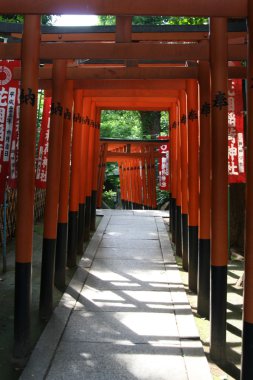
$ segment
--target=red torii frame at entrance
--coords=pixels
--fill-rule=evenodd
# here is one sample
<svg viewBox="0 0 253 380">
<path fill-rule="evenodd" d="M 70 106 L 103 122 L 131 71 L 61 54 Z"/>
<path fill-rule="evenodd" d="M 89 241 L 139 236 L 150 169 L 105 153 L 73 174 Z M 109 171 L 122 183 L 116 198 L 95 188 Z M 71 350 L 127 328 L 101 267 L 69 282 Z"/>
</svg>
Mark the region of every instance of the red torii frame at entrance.
<svg viewBox="0 0 253 380">
<path fill-rule="evenodd" d="M 11 6 L 7 0 L 1 0 L 0 13 L 26 13 L 22 47 L 22 71 L 21 75 L 22 89 L 25 94 L 29 88 L 36 94 L 38 86 L 38 63 L 40 57 L 61 59 L 78 58 L 76 47 L 82 48 L 86 45 L 71 46 L 68 55 L 66 46 L 56 45 L 51 47 L 40 45 L 39 14 L 64 13 L 83 13 L 112 14 L 120 16 L 129 16 L 129 8 L 132 15 L 180 15 L 183 8 L 186 16 L 211 16 L 210 44 L 201 44 L 190 51 L 188 47 L 181 49 L 177 46 L 155 46 L 153 52 L 150 46 L 135 46 L 126 39 L 111 46 L 101 47 L 101 44 L 95 44 L 82 55 L 108 58 L 115 47 L 116 53 L 114 57 L 137 60 L 144 56 L 148 60 L 155 51 L 161 55 L 165 52 L 170 55 L 174 54 L 180 59 L 186 58 L 210 60 L 212 88 L 211 105 L 219 92 L 227 94 L 227 79 L 229 54 L 229 50 L 234 51 L 237 59 L 245 58 L 245 46 L 228 48 L 227 39 L 226 17 L 247 17 L 248 27 L 247 77 L 248 81 L 248 122 L 253 120 L 252 91 L 253 64 L 252 59 L 252 42 L 253 6 L 251 1 L 212 1 L 193 0 L 186 5 L 184 0 L 169 2 L 162 0 L 150 3 L 140 0 L 133 3 L 128 0 L 122 3 L 115 0 L 107 3 L 101 0 L 74 0 L 70 4 L 67 0 L 51 2 L 47 1 L 34 4 L 33 0 L 13 1 Z M 211 256 L 212 260 L 211 285 L 211 323 L 212 327 L 211 340 L 211 356 L 218 360 L 224 360 L 226 308 L 225 302 L 227 259 L 227 185 L 226 181 L 227 163 L 227 145 L 226 136 L 227 110 L 225 106 L 220 108 L 211 107 L 212 117 L 212 178 L 212 217 L 211 221 L 212 239 Z M 21 103 L 21 136 L 22 146 L 19 163 L 20 175 L 18 183 L 17 259 L 16 268 L 15 345 L 14 355 L 21 357 L 27 355 L 29 322 L 28 314 L 29 306 L 29 287 L 32 249 L 32 227 L 34 160 L 31 153 L 34 146 L 35 113 L 30 104 Z M 244 318 L 242 380 L 253 378 L 251 360 L 253 353 L 253 305 L 252 298 L 253 236 L 251 232 L 253 209 L 253 166 L 252 131 L 249 127 L 248 136 L 248 167 L 246 229 Z M 118 90 L 108 81 L 104 81 L 104 90 L 99 82 L 90 85 L 83 93 L 83 97 L 92 97 L 99 87 L 104 91 L 118 97 L 117 93 L 126 90 L 136 96 L 136 92 L 131 87 L 132 83 L 122 85 L 119 79 Z M 7 47 L 0 45 L 0 54 L 2 58 L 20 57 L 20 46 Z M 89 128 L 90 154 L 94 158 L 97 130 Z M 74 89 L 85 87 L 89 80 L 85 79 L 74 81 Z M 94 120 L 98 119 L 95 102 L 90 112 Z M 176 133 L 176 146 L 180 147 L 182 134 Z M 95 168 L 96 161 L 92 159 L 88 171 L 91 177 L 91 168 Z M 196 216 L 194 210 L 191 227 L 196 227 Z M 180 122 L 178 109 L 174 114 L 176 124 Z M 44 87 L 51 88 L 51 80 L 44 80 Z M 28 214 L 26 226 L 22 228 L 23 216 Z M 175 199 L 179 207 L 180 199 L 176 188 Z M 25 307 L 20 308 L 20 299 L 24 300 Z M 89 183 L 89 197 L 93 186 Z M 182 180 L 175 181 L 179 187 Z M 147 90 L 139 88 L 141 94 Z M 56 238 L 48 234 L 47 239 Z M 180 85 L 177 90 L 186 89 Z M 57 95 L 54 91 L 53 95 L 57 101 Z M 119 42 L 120 32 L 116 37 Z M 101 51 L 96 54 L 95 48 Z M 24 166 L 26 173 L 22 174 Z M 105 90 L 110 85 L 110 90 Z M 165 87 L 162 94 L 166 93 Z M 177 151 L 175 157 L 179 157 Z"/>
</svg>

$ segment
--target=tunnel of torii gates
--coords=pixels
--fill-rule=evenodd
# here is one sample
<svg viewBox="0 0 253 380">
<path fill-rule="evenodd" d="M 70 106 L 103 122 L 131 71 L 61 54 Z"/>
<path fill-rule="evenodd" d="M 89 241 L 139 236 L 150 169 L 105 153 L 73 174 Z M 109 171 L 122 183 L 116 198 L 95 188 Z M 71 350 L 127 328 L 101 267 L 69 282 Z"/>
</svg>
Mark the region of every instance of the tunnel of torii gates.
<svg viewBox="0 0 253 380">
<path fill-rule="evenodd" d="M 56 255 L 55 281 L 61 283 L 60 262 L 65 259 L 59 252 L 65 252 L 67 227 L 69 232 L 68 247 L 68 265 L 74 265 L 76 250 L 82 250 L 82 242 L 87 231 L 79 226 L 93 228 L 97 194 L 100 203 L 103 163 L 117 153 L 117 159 L 123 170 L 123 183 L 126 165 L 136 165 L 136 156 L 139 162 L 145 160 L 149 181 L 153 181 L 152 166 L 156 151 L 152 144 L 131 145 L 132 149 L 112 146 L 108 151 L 109 142 L 99 141 L 100 113 L 102 109 L 168 109 L 170 116 L 171 233 L 176 245 L 176 253 L 182 256 L 184 269 L 189 271 L 189 288 L 198 294 L 198 313 L 206 318 L 210 314 L 211 328 L 210 351 L 213 359 L 219 362 L 225 361 L 226 341 L 226 295 L 228 252 L 228 161 L 228 110 L 227 106 L 228 78 L 247 78 L 247 122 L 250 127 L 253 122 L 253 1 L 241 0 L 190 0 L 123 1 L 113 0 L 61 0 L 37 2 L 30 0 L 0 0 L 0 14 L 25 14 L 23 34 L 13 29 L 6 33 L 11 41 L 0 45 L 0 59 L 22 59 L 21 72 L 16 72 L 16 78 L 21 80 L 20 138 L 17 217 L 14 337 L 14 358 L 21 359 L 27 356 L 29 349 L 31 270 L 33 229 L 36 105 L 38 87 L 52 95 L 47 185 L 42 256 L 40 312 L 42 318 L 49 318 L 52 311 L 52 292 L 54 281 L 54 264 Z M 253 214 L 253 128 L 247 128 L 247 153 L 246 232 L 242 362 L 241 379 L 253 379 L 253 236 L 252 232 Z M 78 29 L 73 33 L 44 31 L 40 26 L 41 14 L 108 14 L 116 16 L 116 28 L 86 33 Z M 132 15 L 181 16 L 182 10 L 185 16 L 210 17 L 210 31 L 191 27 L 134 29 L 131 25 Z M 229 61 L 246 61 L 247 67 L 230 67 Z M 74 103 L 73 118 L 64 118 L 63 109 L 71 110 Z M 241 19 L 239 29 L 233 18 Z M 72 145 L 70 143 L 72 120 L 73 124 Z M 69 171 L 71 146 L 71 177 Z M 148 184 L 146 192 L 152 192 Z"/>
</svg>

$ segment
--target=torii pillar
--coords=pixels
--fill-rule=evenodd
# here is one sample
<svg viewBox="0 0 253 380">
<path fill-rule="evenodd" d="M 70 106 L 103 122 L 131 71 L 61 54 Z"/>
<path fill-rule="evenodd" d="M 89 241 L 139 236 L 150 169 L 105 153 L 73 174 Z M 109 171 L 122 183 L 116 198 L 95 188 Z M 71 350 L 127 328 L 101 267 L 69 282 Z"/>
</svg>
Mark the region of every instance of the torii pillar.
<svg viewBox="0 0 253 380">
<path fill-rule="evenodd" d="M 17 218 L 16 245 L 15 287 L 14 328 L 14 347 L 13 356 L 14 360 L 20 364 L 25 360 L 29 353 L 30 323 L 31 297 L 31 271 L 33 244 L 34 201 L 35 163 L 35 153 L 36 131 L 38 79 L 39 69 L 40 26 L 40 16 L 31 15 L 33 16 L 25 16 L 22 46 L 21 96 L 20 129 L 19 157 L 18 168 Z"/>
<path fill-rule="evenodd" d="M 212 160 L 211 227 L 211 302 L 210 317 L 211 325 L 210 354 L 213 360 L 220 362 L 224 362 L 226 357 L 226 312 L 227 278 L 228 244 L 228 135 L 228 110 L 227 105 L 228 63 L 227 18 L 211 18 L 210 30 L 211 32 L 210 43 L 211 75 L 212 127 Z"/>
<path fill-rule="evenodd" d="M 182 241 L 182 263 L 184 271 L 188 271 L 188 126 L 186 102 L 186 95 L 185 90 L 180 90 L 179 96 L 180 100 L 180 120 L 181 142 L 181 182 L 182 202 L 181 219 Z"/>
<path fill-rule="evenodd" d="M 66 60 L 55 60 L 53 64 L 53 85 L 49 143 L 47 182 L 46 201 L 45 205 L 44 226 L 42 254 L 41 276 L 40 295 L 40 318 L 48 320 L 53 310 L 53 295 L 55 268 L 55 259 L 57 235 L 58 210 L 60 182 L 62 146 L 64 107 L 64 94 L 65 84 L 66 64 Z"/>
<path fill-rule="evenodd" d="M 199 232 L 198 253 L 199 257 L 198 262 L 198 299 L 197 308 L 199 315 L 209 318 L 210 288 L 210 218 L 211 196 L 211 134 L 210 125 L 211 121 L 210 114 L 210 69 L 208 61 L 200 61 L 199 66 L 200 102 L 200 163 L 199 167 L 200 173 L 200 185 L 199 208 Z"/>
<path fill-rule="evenodd" d="M 176 206 L 177 184 L 177 169 L 176 165 L 177 161 L 177 134 L 176 127 L 177 129 L 176 114 L 176 105 L 174 102 L 170 110 L 169 116 L 170 120 L 169 119 L 170 125 L 170 176 L 171 186 L 170 209 L 170 225 L 172 237 L 172 242 L 175 243 L 176 217 Z"/>
<path fill-rule="evenodd" d="M 68 231 L 68 221 L 69 199 L 70 170 L 71 156 L 71 141 L 73 118 L 72 110 L 73 106 L 73 81 L 68 80 L 66 83 L 64 104 L 65 106 L 62 143 L 61 168 L 59 200 L 57 235 L 55 265 L 55 285 L 60 289 L 64 289 L 65 285 L 65 279 L 67 259 Z"/>
<path fill-rule="evenodd" d="M 253 235 L 252 231 L 253 219 L 253 128 L 252 130 L 253 122 L 253 5 L 252 1 L 248 1 L 248 41 L 247 82 L 247 106 L 248 110 L 247 130 L 248 134 L 247 139 L 247 174 L 246 197 L 246 228 L 245 251 L 245 267 L 244 290 L 243 337 L 242 338 L 242 359 L 241 380 L 253 379 L 253 367 L 252 363 L 253 353 Z"/>
<path fill-rule="evenodd" d="M 82 107 L 82 90 L 74 90 L 74 97 L 73 132 L 72 141 L 71 164 L 70 193 L 69 198 L 69 215 L 68 238 L 68 248 L 67 263 L 68 267 L 75 267 L 79 241 L 78 237 L 79 213 L 79 195 L 80 191 L 79 187 L 80 165 L 79 145 L 81 141 L 81 122 L 79 117 Z M 82 219 L 84 220 L 84 214 Z M 82 226 L 83 228 L 84 221 Z"/>
<path fill-rule="evenodd" d="M 188 216 L 188 240 L 189 244 L 188 249 L 189 260 L 188 264 L 189 276 L 189 287 L 193 292 L 197 293 L 197 281 L 198 259 L 198 207 L 199 187 L 198 164 L 198 140 L 199 118 L 198 113 L 199 109 L 198 102 L 198 84 L 196 80 L 188 79 L 186 82 L 188 117 L 188 185 L 189 193 Z"/>
<path fill-rule="evenodd" d="M 181 225 L 182 194 L 181 181 L 181 150 L 182 146 L 181 141 L 181 124 L 179 120 L 181 119 L 180 111 L 180 107 L 178 103 L 177 105 L 177 126 L 176 130 L 177 136 L 177 147 L 176 151 L 177 159 L 176 157 L 177 162 L 176 166 L 177 174 L 177 181 L 176 210 L 176 231 L 175 235 L 176 239 L 176 255 L 180 257 L 182 257 L 182 238 L 181 234 L 182 230 Z"/>
</svg>

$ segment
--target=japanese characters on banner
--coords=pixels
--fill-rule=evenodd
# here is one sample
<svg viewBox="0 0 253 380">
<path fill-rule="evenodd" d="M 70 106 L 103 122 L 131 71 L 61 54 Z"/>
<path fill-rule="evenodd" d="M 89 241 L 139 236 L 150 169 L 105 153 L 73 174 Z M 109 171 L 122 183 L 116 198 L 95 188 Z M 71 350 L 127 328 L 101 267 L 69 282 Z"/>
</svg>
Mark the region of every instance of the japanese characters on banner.
<svg viewBox="0 0 253 380">
<path fill-rule="evenodd" d="M 51 98 L 47 97 L 44 99 L 43 114 L 41 123 L 40 140 L 39 138 L 38 155 L 36 173 L 35 186 L 38 188 L 46 188 L 47 172 L 48 155 L 49 139 L 50 116 L 51 106 Z"/>
<path fill-rule="evenodd" d="M 20 66 L 20 61 L 7 61 L 1 60 L 0 63 L 0 203 L 3 202 L 6 180 L 9 173 L 10 157 L 13 158 L 13 154 L 12 147 L 16 146 L 16 142 L 13 141 L 13 135 L 17 139 L 19 123 L 20 103 L 20 86 L 19 81 L 13 80 L 13 70 L 15 67 Z"/>
<path fill-rule="evenodd" d="M 20 111 L 20 89 L 18 89 L 18 93 L 17 104 L 15 114 L 15 119 L 11 145 L 10 158 L 9 174 L 8 183 L 9 187 L 14 188 L 18 187 L 17 186 L 17 165 L 18 161 L 19 145 L 19 131 Z"/>
<path fill-rule="evenodd" d="M 233 183 L 246 182 L 245 164 L 244 141 L 244 122 L 243 107 L 242 84 L 242 80 L 238 79 L 233 79 L 228 81 L 228 173 L 229 183 Z"/>
<path fill-rule="evenodd" d="M 167 141 L 163 143 L 165 144 L 161 144 L 159 150 L 161 154 L 161 156 L 159 160 L 159 186 L 160 190 L 164 190 L 169 191 L 169 142 Z M 160 136 L 159 139 L 163 140 L 167 140 L 170 138 L 167 136 Z"/>
</svg>

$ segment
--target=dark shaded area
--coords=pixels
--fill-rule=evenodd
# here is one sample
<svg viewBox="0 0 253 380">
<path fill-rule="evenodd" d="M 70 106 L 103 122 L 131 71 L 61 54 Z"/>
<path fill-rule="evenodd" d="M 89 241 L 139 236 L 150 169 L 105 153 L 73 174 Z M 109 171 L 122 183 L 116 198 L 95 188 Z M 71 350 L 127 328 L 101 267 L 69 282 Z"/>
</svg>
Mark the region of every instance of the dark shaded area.
<svg viewBox="0 0 253 380">
<path fill-rule="evenodd" d="M 1 301 L 0 316 L 0 380 L 17 380 L 21 374 L 21 370 L 15 367 L 15 363 L 13 363 L 14 322 L 14 295 L 15 273 L 15 242 L 13 239 L 7 246 L 7 272 L 2 274 L 2 260 L 0 264 L 0 297 Z M 29 345 L 28 352 L 31 352 L 46 325 L 46 321 L 42 321 L 39 316 L 40 283 L 41 275 L 41 256 L 43 236 L 43 223 L 37 223 L 34 228 L 33 254 L 32 267 L 32 295 L 30 321 L 31 321 Z M 66 267 L 66 285 L 64 289 L 60 290 L 55 287 L 53 289 L 53 308 L 55 308 L 59 302 L 77 267 L 72 268 Z M 100 222 L 101 217 L 96 217 L 96 226 Z M 81 256 L 77 255 L 77 264 L 80 260 Z M 88 241 L 84 245 L 84 249 L 87 247 Z"/>
<path fill-rule="evenodd" d="M 230 247 L 239 253 L 243 254 L 244 250 L 244 238 L 245 216 L 245 184 L 241 183 L 236 184 L 231 184 L 230 187 Z"/>
</svg>

